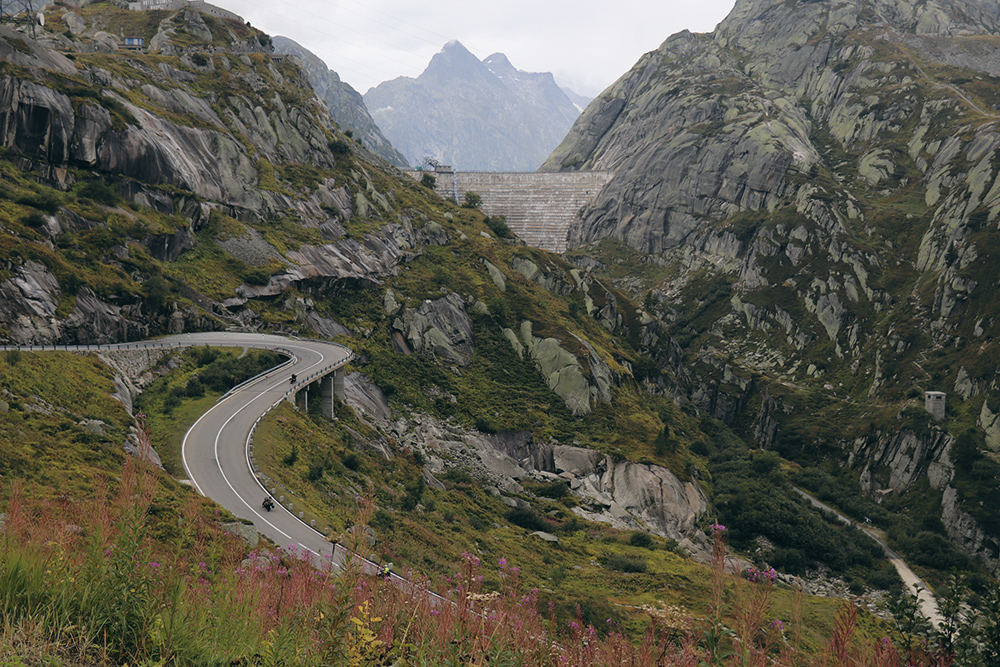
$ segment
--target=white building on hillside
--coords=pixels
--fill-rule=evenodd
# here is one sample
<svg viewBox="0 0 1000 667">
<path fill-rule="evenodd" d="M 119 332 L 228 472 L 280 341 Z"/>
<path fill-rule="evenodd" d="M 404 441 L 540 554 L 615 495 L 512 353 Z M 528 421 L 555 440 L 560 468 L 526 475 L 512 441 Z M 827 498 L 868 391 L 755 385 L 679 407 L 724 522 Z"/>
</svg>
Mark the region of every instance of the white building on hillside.
<svg viewBox="0 0 1000 667">
<path fill-rule="evenodd" d="M 187 4 L 187 0 L 137 0 L 139 1 L 129 2 L 129 9 L 135 11 L 151 11 L 158 10 L 175 11 L 181 9 Z"/>
<path fill-rule="evenodd" d="M 137 0 L 128 2 L 128 9 L 135 11 L 152 11 L 156 10 L 177 11 L 189 7 L 219 18 L 235 20 L 243 23 L 243 18 L 233 12 L 200 0 Z"/>
<path fill-rule="evenodd" d="M 946 393 L 937 391 L 925 391 L 925 408 L 927 412 L 931 413 L 935 420 L 940 420 L 945 417 L 946 409 Z"/>
</svg>

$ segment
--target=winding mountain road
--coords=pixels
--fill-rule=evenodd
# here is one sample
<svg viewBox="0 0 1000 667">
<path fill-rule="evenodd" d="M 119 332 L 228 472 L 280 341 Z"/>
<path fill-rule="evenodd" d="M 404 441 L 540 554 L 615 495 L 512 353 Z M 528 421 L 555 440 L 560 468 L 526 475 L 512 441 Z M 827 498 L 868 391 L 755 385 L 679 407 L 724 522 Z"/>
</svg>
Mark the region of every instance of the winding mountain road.
<svg viewBox="0 0 1000 667">
<path fill-rule="evenodd" d="M 199 493 L 213 499 L 239 518 L 252 521 L 257 530 L 282 547 L 295 546 L 321 561 L 333 559 L 334 545 L 286 508 L 278 505 L 269 513 L 260 506 L 267 491 L 251 470 L 248 441 L 256 422 L 293 389 L 288 378 L 295 373 L 299 388 L 343 366 L 353 358 L 351 350 L 344 346 L 322 341 L 293 339 L 275 335 L 231 332 L 210 332 L 177 335 L 141 342 L 86 346 L 20 346 L 21 351 L 72 351 L 93 352 L 136 349 L 173 349 L 197 346 L 256 348 L 278 351 L 292 357 L 289 361 L 234 388 L 198 419 L 187 432 L 182 443 L 182 459 L 189 479 Z"/>
<path fill-rule="evenodd" d="M 182 459 L 189 479 L 198 492 L 214 500 L 239 518 L 252 521 L 257 530 L 279 546 L 295 548 L 322 562 L 340 565 L 345 553 L 343 547 L 336 548 L 326 537 L 303 522 L 291 511 L 279 504 L 269 513 L 260 506 L 267 491 L 252 470 L 249 451 L 249 439 L 257 422 L 273 407 L 286 398 L 293 388 L 288 378 L 295 373 L 298 388 L 346 365 L 353 357 L 353 352 L 345 346 L 324 341 L 296 339 L 276 335 L 233 332 L 208 332 L 176 335 L 142 342 L 86 346 L 19 346 L 21 351 L 95 351 L 139 349 L 173 349 L 206 345 L 218 347 L 236 347 L 274 350 L 290 356 L 290 360 L 236 387 L 225 395 L 190 427 L 182 442 Z M 929 589 L 879 536 L 865 526 L 854 524 L 879 543 L 908 586 L 917 593 L 921 609 L 936 627 L 941 619 L 936 603 Z M 797 492 L 817 507 L 835 513 L 845 524 L 855 522 L 797 487 Z M 378 571 L 374 563 L 366 563 L 369 570 Z"/>
<path fill-rule="evenodd" d="M 293 354 L 291 363 L 282 365 L 234 389 L 203 414 L 187 432 L 182 443 L 182 458 L 189 478 L 199 492 L 211 498 L 241 519 L 251 520 L 259 531 L 280 546 L 296 545 L 319 559 L 332 559 L 334 546 L 324 536 L 301 521 L 292 512 L 279 504 L 269 513 L 260 506 L 267 491 L 251 470 L 248 448 L 249 437 L 257 421 L 275 405 L 285 398 L 291 388 L 289 376 L 295 374 L 300 386 L 345 365 L 354 355 L 347 347 L 319 341 L 298 340 L 263 334 L 220 333 L 183 335 L 162 339 L 169 343 L 274 349 Z"/>
</svg>

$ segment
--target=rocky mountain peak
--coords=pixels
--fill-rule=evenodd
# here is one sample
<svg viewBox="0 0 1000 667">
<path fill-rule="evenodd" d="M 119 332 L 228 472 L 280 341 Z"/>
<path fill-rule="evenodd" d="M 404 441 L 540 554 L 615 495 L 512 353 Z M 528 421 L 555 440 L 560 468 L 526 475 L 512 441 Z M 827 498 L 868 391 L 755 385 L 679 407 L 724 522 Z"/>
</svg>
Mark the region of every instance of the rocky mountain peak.
<svg viewBox="0 0 1000 667">
<path fill-rule="evenodd" d="M 517 70 L 504 54 L 496 53 L 481 61 L 459 42 L 452 40 L 435 56 L 417 79 L 402 77 L 381 84 L 367 92 L 364 99 L 375 119 L 391 141 L 413 163 L 419 163 L 426 155 L 468 171 L 534 171 L 565 134 L 579 113 L 579 109 L 556 83 L 551 73 L 536 73 Z"/>
<path fill-rule="evenodd" d="M 491 55 L 482 61 L 495 75 L 502 78 L 506 76 L 515 75 L 517 71 L 511 63 L 505 54 L 497 52 Z"/>
<path fill-rule="evenodd" d="M 460 81 L 471 81 L 475 80 L 490 81 L 489 71 L 481 61 L 457 40 L 452 40 L 443 46 L 441 51 L 434 55 L 423 73 L 417 79 L 443 83 L 450 85 Z"/>
<path fill-rule="evenodd" d="M 452 53 L 473 55 L 457 39 L 451 39 L 442 48 L 441 53 Z"/>
</svg>

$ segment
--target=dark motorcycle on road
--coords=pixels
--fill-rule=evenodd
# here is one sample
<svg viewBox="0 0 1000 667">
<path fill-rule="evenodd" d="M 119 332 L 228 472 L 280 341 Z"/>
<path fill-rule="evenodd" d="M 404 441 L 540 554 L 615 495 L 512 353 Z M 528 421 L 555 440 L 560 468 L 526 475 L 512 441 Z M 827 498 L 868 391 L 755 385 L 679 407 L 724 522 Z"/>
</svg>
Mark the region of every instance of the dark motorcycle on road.
<svg viewBox="0 0 1000 667">
<path fill-rule="evenodd" d="M 270 512 L 275 506 L 274 500 L 268 496 L 262 501 L 262 506 L 266 511 Z"/>
</svg>

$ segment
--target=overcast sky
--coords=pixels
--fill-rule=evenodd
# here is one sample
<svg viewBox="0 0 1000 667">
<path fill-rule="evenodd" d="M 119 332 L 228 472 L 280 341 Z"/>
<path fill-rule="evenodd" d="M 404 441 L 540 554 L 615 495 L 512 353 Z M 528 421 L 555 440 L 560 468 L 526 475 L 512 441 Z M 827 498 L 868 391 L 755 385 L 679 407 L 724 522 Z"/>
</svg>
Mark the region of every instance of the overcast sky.
<svg viewBox="0 0 1000 667">
<path fill-rule="evenodd" d="M 731 8 L 735 0 L 603 0 L 211 0 L 215 4 L 234 11 L 268 34 L 287 36 L 308 48 L 362 94 L 375 85 L 398 76 L 417 77 L 445 43 L 455 38 L 481 59 L 497 52 L 505 53 L 516 68 L 527 71 L 552 71 L 559 82 L 585 95 L 594 96 L 631 68 L 642 54 L 658 47 L 664 39 L 678 31 L 710 32 Z"/>
</svg>

